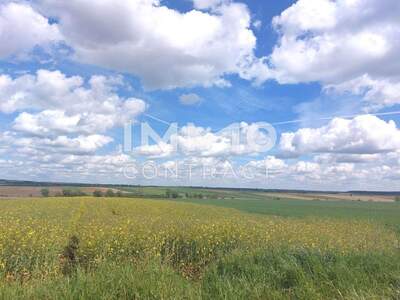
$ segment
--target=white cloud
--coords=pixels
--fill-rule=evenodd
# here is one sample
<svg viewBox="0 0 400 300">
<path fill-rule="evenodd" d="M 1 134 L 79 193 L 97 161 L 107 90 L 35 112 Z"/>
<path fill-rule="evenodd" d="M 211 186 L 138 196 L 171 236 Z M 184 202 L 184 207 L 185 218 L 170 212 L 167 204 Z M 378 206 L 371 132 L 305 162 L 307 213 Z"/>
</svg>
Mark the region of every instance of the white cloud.
<svg viewBox="0 0 400 300">
<path fill-rule="evenodd" d="M 195 105 L 201 103 L 202 99 L 201 97 L 194 93 L 190 93 L 186 94 L 182 94 L 179 98 L 181 104 L 186 105 Z"/>
<path fill-rule="evenodd" d="M 57 153 L 86 154 L 93 154 L 97 150 L 102 147 L 110 143 L 113 139 L 107 136 L 94 134 L 86 136 L 81 135 L 77 137 L 71 138 L 67 136 L 58 136 L 54 139 L 46 138 L 28 137 L 30 138 L 20 138 L 16 139 L 14 144 L 18 147 L 23 149 L 23 152 L 30 153 L 34 152 L 37 150 L 45 151 L 45 153 Z"/>
<path fill-rule="evenodd" d="M 97 75 L 91 77 L 87 83 L 87 87 L 84 79 L 79 76 L 67 76 L 59 71 L 50 71 L 41 69 L 35 75 L 27 74 L 17 77 L 14 79 L 7 75 L 0 75 L 0 111 L 6 113 L 10 113 L 32 108 L 37 110 L 56 109 L 60 109 L 72 114 L 87 112 L 110 115 L 118 111 L 122 112 L 126 111 L 130 114 L 138 114 L 144 110 L 145 106 L 144 102 L 140 99 L 130 98 L 125 99 L 118 96 L 115 91 L 122 82 L 121 77 L 108 77 Z"/>
<path fill-rule="evenodd" d="M 120 71 L 132 73 L 140 77 L 145 87 L 150 89 L 163 88 L 170 88 L 199 85 L 208 86 L 214 85 L 221 86 L 229 84 L 223 77 L 227 74 L 237 74 L 246 79 L 254 79 L 260 81 L 259 77 L 264 76 L 267 68 L 254 54 L 257 39 L 250 28 L 251 22 L 250 14 L 246 5 L 229 1 L 195 1 L 195 6 L 199 9 L 207 9 L 207 11 L 193 10 L 183 13 L 169 8 L 154 0 L 104 0 L 87 1 L 83 0 L 60 1 L 54 0 L 42 0 L 40 7 L 48 15 L 56 17 L 59 21 L 58 25 L 66 41 L 75 51 L 75 58 L 82 62 L 98 65 Z"/>
<path fill-rule="evenodd" d="M 366 100 L 372 102 L 372 108 L 378 108 L 382 106 L 388 106 L 400 103 L 400 61 L 397 56 L 400 51 L 400 2 L 396 0 L 339 0 L 335 1 L 323 0 L 300 0 L 273 19 L 273 24 L 279 34 L 279 40 L 268 60 L 275 77 L 280 83 L 293 83 L 317 81 L 338 91 L 346 91 L 361 95 Z"/>
<path fill-rule="evenodd" d="M 139 155 L 148 156 L 152 158 L 156 158 L 167 157 L 172 155 L 174 151 L 174 147 L 170 144 L 161 141 L 161 142 L 158 143 L 153 145 L 145 145 L 138 147 L 135 149 L 135 153 Z"/>
<path fill-rule="evenodd" d="M 280 149 L 284 155 L 295 156 L 311 153 L 337 153 L 360 154 L 371 154 L 385 152 L 390 152 L 400 148 L 400 130 L 393 121 L 386 122 L 372 115 L 362 115 L 350 120 L 339 118 L 335 118 L 326 125 L 319 128 L 302 128 L 295 132 L 289 132 L 281 134 Z"/>
<path fill-rule="evenodd" d="M 349 92 L 353 94 L 362 96 L 367 103 L 366 110 L 377 110 L 382 108 L 386 106 L 392 106 L 400 103 L 400 82 L 395 79 L 373 79 L 368 75 L 365 75 L 349 80 L 345 82 L 337 84 L 332 84 L 326 85 L 326 91 L 341 92 Z"/>
<path fill-rule="evenodd" d="M 80 119 L 78 115 L 70 116 L 66 116 L 64 111 L 54 110 L 46 110 L 34 115 L 29 113 L 23 112 L 15 119 L 13 128 L 18 131 L 29 133 L 33 135 L 44 136 L 55 133 L 65 134 L 72 133 L 78 126 Z"/>
<path fill-rule="evenodd" d="M 36 75 L 25 74 L 14 79 L 7 75 L 0 75 L 0 111 L 7 113 L 18 111 L 24 111 L 15 119 L 14 128 L 20 131 L 37 135 L 44 135 L 75 133 L 91 134 L 96 133 L 102 133 L 111 128 L 133 119 L 139 115 L 147 108 L 144 100 L 133 98 L 121 98 L 115 91 L 122 82 L 120 78 L 99 76 L 93 76 L 89 79 L 87 88 L 84 78 L 77 76 L 68 77 L 59 71 L 38 70 Z M 37 113 L 23 112 L 28 109 L 41 111 Z"/>
<path fill-rule="evenodd" d="M 258 30 L 260 30 L 262 26 L 262 21 L 260 20 L 255 20 L 252 25 L 253 25 L 254 28 Z"/>
<path fill-rule="evenodd" d="M 316 163 L 307 161 L 298 161 L 297 163 L 291 166 L 291 171 L 296 173 L 305 174 L 310 173 L 316 175 L 320 170 L 320 165 Z"/>
<path fill-rule="evenodd" d="M 34 46 L 45 45 L 60 40 L 60 35 L 56 24 L 50 25 L 47 19 L 34 10 L 29 4 L 8 2 L 10 3 L 6 3 L 0 4 L 0 58 L 6 58 L 12 55 L 16 55 L 31 50 Z"/>
<path fill-rule="evenodd" d="M 262 179 L 275 178 L 283 174 L 287 174 L 289 166 L 284 160 L 269 155 L 262 160 L 252 160 L 242 167 L 242 174 L 249 177 L 251 176 L 258 177 Z"/>
<path fill-rule="evenodd" d="M 207 9 L 214 9 L 224 3 L 227 4 L 232 1 L 228 0 L 193 0 L 193 4 L 196 9 L 202 9 L 200 10 Z"/>
<path fill-rule="evenodd" d="M 381 153 L 377 154 L 343 154 L 323 153 L 325 154 L 320 154 L 315 156 L 314 159 L 316 162 L 329 164 L 330 163 L 368 163 L 380 160 L 382 155 Z"/>
<path fill-rule="evenodd" d="M 266 152 L 274 146 L 276 138 L 275 131 L 264 131 L 263 124 L 257 123 L 248 124 L 244 122 L 232 124 L 219 132 L 212 132 L 210 128 L 205 128 L 189 124 L 180 128 L 177 134 L 171 134 L 170 143 L 161 142 L 151 145 L 143 145 L 134 149 L 137 155 L 146 155 L 154 157 L 165 157 L 173 155 L 182 154 L 186 156 L 209 157 L 222 157 L 244 155 L 251 155 Z"/>
<path fill-rule="evenodd" d="M 26 74 L 15 78 L 5 75 L 0 75 L 0 111 L 6 113 L 18 113 L 11 127 L 15 131 L 9 146 L 19 153 L 24 153 L 34 155 L 40 154 L 45 156 L 49 153 L 93 154 L 99 149 L 112 142 L 112 138 L 103 134 L 117 126 L 122 126 L 125 122 L 133 120 L 146 109 L 145 101 L 134 98 L 123 98 L 118 95 L 118 87 L 123 84 L 122 79 L 118 77 L 92 76 L 87 82 L 80 76 L 67 76 L 59 71 L 40 70 L 34 75 Z"/>
</svg>

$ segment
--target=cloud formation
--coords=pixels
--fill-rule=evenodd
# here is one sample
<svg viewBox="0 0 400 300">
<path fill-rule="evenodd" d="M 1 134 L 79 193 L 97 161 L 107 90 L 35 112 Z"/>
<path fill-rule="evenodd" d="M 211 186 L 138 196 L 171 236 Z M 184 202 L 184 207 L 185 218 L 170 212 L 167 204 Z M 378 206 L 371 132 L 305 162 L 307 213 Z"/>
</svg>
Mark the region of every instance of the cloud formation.
<svg viewBox="0 0 400 300">
<path fill-rule="evenodd" d="M 350 120 L 339 118 L 335 118 L 326 125 L 318 128 L 302 128 L 294 132 L 287 132 L 282 134 L 279 145 L 283 155 L 288 156 L 299 156 L 304 154 L 321 153 L 363 154 L 371 154 L 394 151 L 400 148 L 400 129 L 397 128 L 395 122 L 391 121 L 387 122 L 371 115 L 362 115 Z"/>
<path fill-rule="evenodd" d="M 189 124 L 181 128 L 171 135 L 169 141 L 160 141 L 151 145 L 141 145 L 133 150 L 138 155 L 143 155 L 153 157 L 166 157 L 180 154 L 185 156 L 202 157 L 225 157 L 245 155 L 254 155 L 260 153 L 264 153 L 270 150 L 274 147 L 276 140 L 276 132 L 272 127 L 263 123 L 250 123 L 243 122 L 239 123 L 233 123 L 222 130 L 218 132 L 212 132 L 210 128 L 206 128 Z"/>
<path fill-rule="evenodd" d="M 237 74 L 244 79 L 262 81 L 267 69 L 261 60 L 255 57 L 256 38 L 250 28 L 251 22 L 250 14 L 246 5 L 229 1 L 195 1 L 195 9 L 183 13 L 163 5 L 158 0 L 135 0 L 131 1 L 117 0 L 95 0 L 91 1 L 79 0 L 64 1 L 50 0 L 40 0 L 40 7 L 46 14 L 59 20 L 58 26 L 66 42 L 75 52 L 74 56 L 78 61 L 97 65 L 118 71 L 132 73 L 139 77 L 147 89 L 167 89 L 199 85 L 206 86 L 226 86 L 230 83 L 223 77 L 228 74 Z"/>
<path fill-rule="evenodd" d="M 189 106 L 192 105 L 196 105 L 201 103 L 202 99 L 201 97 L 194 93 L 189 93 L 187 94 L 182 94 L 179 98 L 181 104 Z"/>
<path fill-rule="evenodd" d="M 80 133 L 84 134 L 101 133 L 116 126 L 120 126 L 144 112 L 146 105 L 143 100 L 134 98 L 123 98 L 117 94 L 116 90 L 122 83 L 122 79 L 118 77 L 92 76 L 87 83 L 81 76 L 67 76 L 59 71 L 38 70 L 35 75 L 28 74 L 13 78 L 8 75 L 0 75 L 0 111 L 6 113 L 21 112 L 14 121 L 14 129 L 23 132 L 41 136 L 71 133 Z M 29 110 L 34 112 L 25 112 Z"/>
<path fill-rule="evenodd" d="M 362 96 L 368 102 L 369 109 L 375 109 L 400 103 L 400 63 L 398 56 L 400 49 L 400 2 L 396 0 L 339 0 L 335 1 L 325 0 L 299 0 L 273 19 L 273 25 L 279 35 L 279 40 L 269 58 L 269 62 L 273 71 L 273 77 L 281 83 L 296 83 L 318 81 L 328 88 L 340 92 L 347 92 Z"/>
<path fill-rule="evenodd" d="M 6 2 L 0 5 L 0 59 L 30 51 L 36 46 L 42 46 L 59 41 L 61 38 L 58 28 L 56 24 L 49 24 L 48 19 L 41 15 L 26 3 L 12 2 Z"/>
</svg>

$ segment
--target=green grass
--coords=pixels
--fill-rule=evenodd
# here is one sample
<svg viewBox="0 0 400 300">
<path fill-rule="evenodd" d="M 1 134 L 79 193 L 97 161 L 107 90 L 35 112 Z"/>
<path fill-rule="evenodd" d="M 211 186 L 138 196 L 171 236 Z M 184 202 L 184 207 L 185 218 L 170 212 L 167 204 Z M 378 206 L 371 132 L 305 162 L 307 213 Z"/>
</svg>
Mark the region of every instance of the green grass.
<svg viewBox="0 0 400 300">
<path fill-rule="evenodd" d="M 185 187 L 171 188 L 169 189 L 177 192 L 183 197 L 169 200 L 232 208 L 237 209 L 244 212 L 287 217 L 294 217 L 299 218 L 310 217 L 367 220 L 398 227 L 400 230 L 400 202 L 387 203 L 381 202 L 368 202 L 344 200 L 312 200 L 290 199 L 283 197 L 271 196 L 266 193 L 256 193 L 245 191 L 215 190 Z M 160 187 L 142 187 L 140 188 L 129 188 L 125 191 L 140 193 L 147 197 L 156 196 L 163 196 L 168 188 Z M 188 198 L 184 197 L 184 193 L 195 194 L 202 194 L 208 197 L 204 199 Z"/>
<path fill-rule="evenodd" d="M 241 193 L 238 198 L 230 199 L 172 199 L 175 201 L 187 202 L 208 205 L 233 208 L 250 213 L 302 218 L 307 217 L 350 219 L 357 219 L 368 220 L 385 224 L 399 227 L 400 223 L 400 203 L 359 202 L 357 201 L 340 200 L 336 201 L 300 200 L 280 198 L 279 200 L 267 197 L 256 197 L 250 194 Z"/>
<path fill-rule="evenodd" d="M 365 255 L 353 254 L 323 253 L 304 251 L 282 250 L 270 249 L 270 251 L 257 252 L 251 255 L 241 253 L 222 260 L 211 270 L 207 273 L 203 281 L 203 288 L 206 292 L 207 298 L 226 299 L 372 299 L 398 299 L 400 295 L 400 258 L 377 254 Z"/>
<path fill-rule="evenodd" d="M 186 280 L 172 269 L 158 261 L 151 261 L 137 265 L 131 264 L 102 264 L 94 271 L 89 272 L 79 270 L 68 278 L 61 278 L 43 281 L 32 281 L 24 284 L 14 283 L 0 286 L 0 299 L 7 299 L 322 299 L 400 299 L 400 257 L 377 254 L 360 254 L 320 253 L 303 250 L 266 249 L 250 253 L 240 252 L 221 259 L 207 271 L 200 280 Z"/>
</svg>

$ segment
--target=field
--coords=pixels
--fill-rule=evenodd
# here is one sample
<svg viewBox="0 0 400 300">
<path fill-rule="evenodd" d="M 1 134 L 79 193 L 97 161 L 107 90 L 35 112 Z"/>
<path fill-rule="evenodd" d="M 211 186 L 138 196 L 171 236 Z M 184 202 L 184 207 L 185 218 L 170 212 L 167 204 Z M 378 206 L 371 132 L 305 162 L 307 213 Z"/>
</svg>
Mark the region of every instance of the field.
<svg viewBox="0 0 400 300">
<path fill-rule="evenodd" d="M 144 191 L 161 199 L 140 198 L 74 197 L 0 199 L 0 276 L 0 299 L 400 299 L 400 203 L 386 203 L 343 201 L 316 201 L 269 197 L 255 193 L 227 191 L 203 191 L 202 199 L 189 194 L 200 191 L 186 188 L 179 189 L 179 193 L 189 195 L 167 200 L 162 198 L 166 189 L 153 189 Z"/>
</svg>

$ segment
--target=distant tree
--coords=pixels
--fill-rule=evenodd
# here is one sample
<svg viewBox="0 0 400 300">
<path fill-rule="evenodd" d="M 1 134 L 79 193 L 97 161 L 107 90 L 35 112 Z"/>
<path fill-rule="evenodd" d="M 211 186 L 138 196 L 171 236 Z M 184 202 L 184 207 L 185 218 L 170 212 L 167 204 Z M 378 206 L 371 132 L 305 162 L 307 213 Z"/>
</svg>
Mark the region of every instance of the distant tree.
<svg viewBox="0 0 400 300">
<path fill-rule="evenodd" d="M 171 198 L 172 193 L 171 190 L 167 189 L 165 193 L 165 194 L 167 198 Z"/>
<path fill-rule="evenodd" d="M 180 195 L 176 192 L 174 190 L 171 194 L 171 198 L 178 198 L 179 196 Z"/>
<path fill-rule="evenodd" d="M 400 202 L 400 196 L 396 196 L 395 200 L 396 202 Z"/>
<path fill-rule="evenodd" d="M 67 197 L 72 196 L 72 191 L 69 189 L 63 189 L 62 191 L 62 195 L 65 197 Z"/>
<path fill-rule="evenodd" d="M 116 194 L 117 197 L 122 197 L 123 195 L 121 191 L 117 191 Z"/>
<path fill-rule="evenodd" d="M 80 190 L 77 190 L 76 192 L 76 196 L 86 196 L 88 195 L 84 192 Z"/>
<path fill-rule="evenodd" d="M 45 188 L 44 188 L 42 189 L 41 190 L 41 195 L 44 197 L 48 197 L 50 193 L 49 194 L 49 189 Z"/>
<path fill-rule="evenodd" d="M 86 196 L 86 194 L 82 191 L 78 189 L 63 189 L 62 192 L 62 196 L 67 197 L 73 197 Z"/>
<path fill-rule="evenodd" d="M 112 189 L 108 189 L 105 194 L 106 197 L 114 197 L 115 195 L 114 191 Z"/>
<path fill-rule="evenodd" d="M 93 196 L 96 197 L 102 197 L 103 196 L 103 192 L 99 190 L 95 190 L 93 193 Z"/>
</svg>

